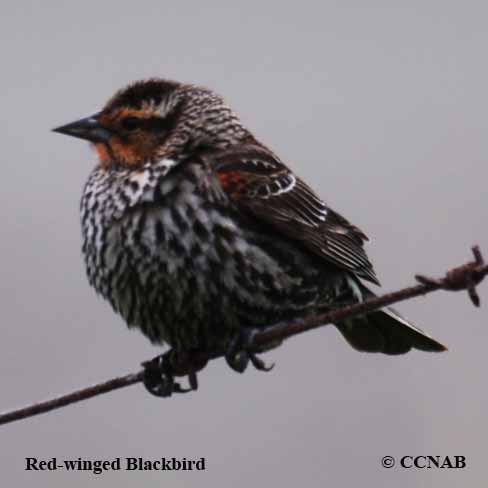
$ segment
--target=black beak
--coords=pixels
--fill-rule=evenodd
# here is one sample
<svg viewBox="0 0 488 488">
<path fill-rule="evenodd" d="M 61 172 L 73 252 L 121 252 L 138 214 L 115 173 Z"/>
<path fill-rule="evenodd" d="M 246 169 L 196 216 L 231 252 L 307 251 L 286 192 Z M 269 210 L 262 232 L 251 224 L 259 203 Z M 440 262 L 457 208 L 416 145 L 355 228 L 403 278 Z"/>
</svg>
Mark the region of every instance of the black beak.
<svg viewBox="0 0 488 488">
<path fill-rule="evenodd" d="M 76 121 L 53 129 L 53 132 L 55 132 L 79 138 L 93 142 L 107 142 L 111 136 L 111 132 L 100 124 L 97 118 L 99 114 L 96 114 L 89 117 L 81 119 Z"/>
</svg>

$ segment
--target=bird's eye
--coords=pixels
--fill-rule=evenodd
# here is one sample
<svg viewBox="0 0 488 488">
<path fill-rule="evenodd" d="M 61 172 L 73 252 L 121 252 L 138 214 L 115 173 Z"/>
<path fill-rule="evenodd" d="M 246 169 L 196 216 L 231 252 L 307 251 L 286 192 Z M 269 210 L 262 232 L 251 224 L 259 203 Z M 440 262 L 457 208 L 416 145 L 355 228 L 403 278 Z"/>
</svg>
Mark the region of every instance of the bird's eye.
<svg viewBox="0 0 488 488">
<path fill-rule="evenodd" d="M 121 124 L 122 128 L 128 131 L 133 131 L 139 128 L 141 124 L 141 119 L 136 117 L 127 117 L 121 120 Z"/>
</svg>

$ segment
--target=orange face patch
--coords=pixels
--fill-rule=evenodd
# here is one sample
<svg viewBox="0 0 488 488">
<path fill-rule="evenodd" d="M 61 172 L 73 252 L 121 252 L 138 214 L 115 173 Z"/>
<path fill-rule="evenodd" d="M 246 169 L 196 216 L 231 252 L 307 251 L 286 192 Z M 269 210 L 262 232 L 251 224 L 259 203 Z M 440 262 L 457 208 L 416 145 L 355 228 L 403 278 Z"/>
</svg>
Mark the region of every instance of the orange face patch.
<svg viewBox="0 0 488 488">
<path fill-rule="evenodd" d="M 97 154 L 99 161 L 102 166 L 105 166 L 110 162 L 111 158 L 109 153 L 105 144 L 101 143 L 96 143 L 93 145 Z"/>
<path fill-rule="evenodd" d="M 94 146 L 101 166 L 107 166 L 115 160 L 125 166 L 134 167 L 144 164 L 148 156 L 145 151 L 141 151 L 137 144 L 121 142 L 117 136 L 113 136 L 108 143 L 109 147 L 105 144 L 101 143 L 96 143 Z"/>
<path fill-rule="evenodd" d="M 116 135 L 109 140 L 110 147 L 117 161 L 119 161 L 125 165 L 130 166 L 137 166 L 144 163 L 148 156 L 147 151 L 142 150 L 144 145 L 139 144 L 137 140 L 125 142 L 122 142 Z"/>
<path fill-rule="evenodd" d="M 101 165 L 106 165 L 115 159 L 119 163 L 125 166 L 132 167 L 142 166 L 147 160 L 153 156 L 158 142 L 152 134 L 148 134 L 140 131 L 128 133 L 125 131 L 121 124 L 123 120 L 129 117 L 134 117 L 139 119 L 151 117 L 152 114 L 146 111 L 129 108 L 121 108 L 108 113 L 101 113 L 98 118 L 101 125 L 113 131 L 113 135 L 108 142 L 109 149 L 105 144 L 99 143 L 95 144 L 95 148 Z"/>
</svg>

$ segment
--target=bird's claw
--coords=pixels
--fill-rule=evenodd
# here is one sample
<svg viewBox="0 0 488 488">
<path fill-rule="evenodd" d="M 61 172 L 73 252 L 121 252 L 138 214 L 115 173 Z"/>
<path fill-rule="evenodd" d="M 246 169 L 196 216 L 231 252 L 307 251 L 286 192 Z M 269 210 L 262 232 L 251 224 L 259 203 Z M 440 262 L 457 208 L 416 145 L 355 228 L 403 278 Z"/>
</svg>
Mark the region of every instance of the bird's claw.
<svg viewBox="0 0 488 488">
<path fill-rule="evenodd" d="M 253 338 L 257 331 L 256 329 L 242 329 L 231 338 L 225 356 L 226 361 L 231 368 L 236 372 L 243 373 L 246 369 L 250 361 L 256 369 L 262 371 L 269 371 L 273 369 L 275 363 L 268 365 L 254 352 L 251 349 L 253 345 Z"/>
<path fill-rule="evenodd" d="M 183 388 L 174 378 L 174 371 L 171 360 L 171 356 L 172 350 L 168 352 L 142 364 L 144 368 L 144 374 L 143 383 L 147 390 L 153 395 L 159 397 L 168 397 L 175 393 L 186 393 L 198 389 L 197 374 L 193 372 L 189 374 L 190 388 Z"/>
</svg>

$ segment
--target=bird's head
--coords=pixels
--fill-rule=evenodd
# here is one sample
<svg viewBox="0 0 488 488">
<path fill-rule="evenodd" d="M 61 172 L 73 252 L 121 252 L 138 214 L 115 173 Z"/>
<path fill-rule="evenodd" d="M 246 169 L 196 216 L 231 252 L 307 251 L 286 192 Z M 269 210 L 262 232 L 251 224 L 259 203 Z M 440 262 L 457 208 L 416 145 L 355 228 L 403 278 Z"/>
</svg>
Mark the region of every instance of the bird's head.
<svg viewBox="0 0 488 488">
<path fill-rule="evenodd" d="M 250 137 L 236 116 L 219 95 L 210 90 L 204 88 L 161 79 L 152 79 L 134 83 L 116 93 L 107 103 L 101 111 L 93 115 L 59 127 L 53 131 L 87 140 L 94 144 L 101 165 L 138 169 L 145 165 L 165 160 L 173 165 L 183 160 L 191 152 L 200 148 L 211 149 L 223 149 Z"/>
</svg>

